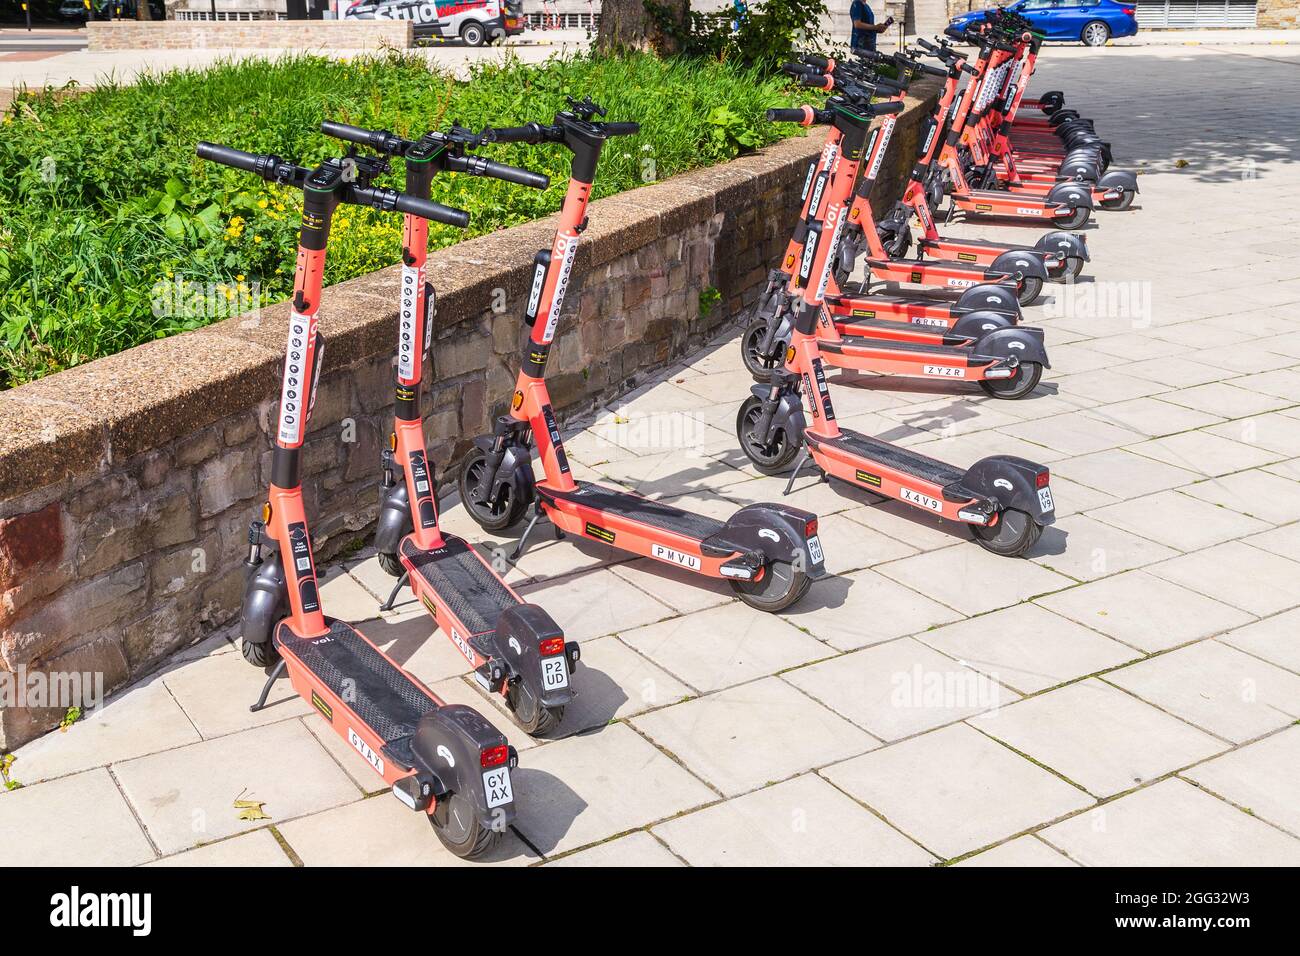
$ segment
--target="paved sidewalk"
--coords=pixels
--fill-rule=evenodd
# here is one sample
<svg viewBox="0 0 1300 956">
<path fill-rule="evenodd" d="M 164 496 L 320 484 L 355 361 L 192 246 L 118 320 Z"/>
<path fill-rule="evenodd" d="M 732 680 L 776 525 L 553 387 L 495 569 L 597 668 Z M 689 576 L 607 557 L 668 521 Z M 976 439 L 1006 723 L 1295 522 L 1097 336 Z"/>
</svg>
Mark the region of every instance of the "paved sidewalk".
<svg viewBox="0 0 1300 956">
<path fill-rule="evenodd" d="M 735 602 L 726 587 L 697 587 L 657 564 L 541 532 L 508 579 L 549 611 L 584 649 L 561 739 L 537 744 L 493 714 L 519 751 L 519 822 L 497 861 L 505 864 L 1240 865 L 1300 865 L 1300 173 L 1294 88 L 1300 57 L 1269 52 L 1254 59 L 1204 51 L 1107 50 L 1105 57 L 1047 57 L 1034 89 L 1061 88 L 1116 144 L 1116 165 L 1142 168 L 1140 209 L 1097 215 L 1090 281 L 1053 292 L 1030 318 L 1046 328 L 1053 367 L 1032 399 L 999 403 L 967 389 L 836 374 L 833 394 L 845 423 L 964 465 L 988 453 L 1019 454 L 1051 465 L 1059 519 L 1026 561 L 997 558 L 917 511 L 803 477 L 791 501 L 818 513 L 832 578 L 784 615 L 766 616 Z M 263 675 L 214 638 L 82 722 L 20 749 L 11 774 L 28 786 L 0 796 L 0 838 L 10 864 L 454 864 L 422 819 L 380 791 L 372 769 L 281 683 L 265 712 L 249 714 Z M 758 477 L 736 452 L 732 420 L 749 387 L 733 336 L 664 374 L 574 436 L 568 447 L 579 471 L 715 514 L 780 495 L 782 480 Z M 364 552 L 329 572 L 323 599 L 448 699 L 494 708 L 465 675 L 463 659 L 412 604 L 375 616 L 392 582 Z M 694 433 L 694 448 L 664 452 L 638 442 L 650 417 Z M 269 821 L 240 822 L 232 804 L 240 795 L 262 801 Z M 450 506 L 449 530 L 496 545 Z"/>
</svg>

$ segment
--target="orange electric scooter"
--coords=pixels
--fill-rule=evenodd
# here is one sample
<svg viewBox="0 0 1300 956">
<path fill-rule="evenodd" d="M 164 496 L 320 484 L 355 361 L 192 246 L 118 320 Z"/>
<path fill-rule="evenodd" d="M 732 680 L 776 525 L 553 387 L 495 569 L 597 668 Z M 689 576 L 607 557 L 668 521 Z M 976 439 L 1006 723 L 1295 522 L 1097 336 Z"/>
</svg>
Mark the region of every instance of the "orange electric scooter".
<svg viewBox="0 0 1300 956">
<path fill-rule="evenodd" d="M 562 144 L 572 151 L 571 178 L 553 245 L 537 254 L 525 318 L 532 328 L 508 414 L 498 418 L 493 435 L 481 437 L 460 471 L 459 488 L 463 504 L 481 526 L 497 532 L 518 523 L 531 503 L 536 509 L 513 555 L 517 558 L 541 515 L 548 516 L 558 534 L 571 533 L 662 562 L 705 577 L 726 579 L 743 602 L 771 613 L 792 606 L 814 581 L 826 575 L 815 514 L 783 505 L 763 503 L 746 506 L 724 521 L 573 477 L 543 376 L 571 275 L 601 149 L 609 137 L 637 133 L 639 124 L 603 122 L 604 110 L 589 100 L 569 100 L 569 109 L 556 114 L 551 125 L 536 124 L 486 131 L 498 141 Z M 540 457 L 545 477 L 535 481 L 531 459 L 533 443 Z"/>
<path fill-rule="evenodd" d="M 247 564 L 250 574 L 240 618 L 242 656 L 257 666 L 274 666 L 253 710 L 261 710 L 274 682 L 287 670 L 293 688 L 375 769 L 405 805 L 428 815 L 441 842 L 455 855 L 470 858 L 487 853 L 516 815 L 510 773 L 518 757 L 503 735 L 472 707 L 444 703 L 350 624 L 323 614 L 301 484 L 302 450 L 323 358 L 323 339 L 317 327 L 327 245 L 333 214 L 340 204 L 363 205 L 464 228 L 469 214 L 438 203 L 369 185 L 387 163 L 352 155 L 308 169 L 272 155 L 259 155 L 209 143 L 198 143 L 198 157 L 259 175 L 270 182 L 303 190 L 304 205 L 269 490 L 261 520 L 251 523 Z M 272 555 L 263 556 L 264 537 L 272 546 Z"/>
<path fill-rule="evenodd" d="M 850 205 L 854 176 L 836 174 L 832 165 L 821 228 L 809 234 L 811 271 L 794 304 L 793 335 L 782 367 L 772 370 L 768 384 L 756 384 L 737 415 L 737 436 L 747 457 L 762 474 L 779 475 L 794 465 L 786 492 L 810 457 L 822 474 L 946 519 L 967 525 L 975 539 L 990 552 L 1007 556 L 1024 555 L 1055 516 L 1048 468 L 1013 456 L 990 456 L 965 470 L 838 425 L 821 352 L 819 325 L 824 319 L 824 296 Z M 888 104 L 871 104 L 868 99 L 838 95 L 827 101 L 830 120 L 841 130 L 839 162 L 854 168 L 862 161 L 873 115 L 883 115 Z"/>
<path fill-rule="evenodd" d="M 435 306 L 435 290 L 426 277 L 428 246 L 427 220 L 407 212 L 404 225 L 399 307 L 393 434 L 383 456 L 380 511 L 374 540 L 380 565 L 399 580 L 381 610 L 389 610 L 406 584 L 473 669 L 476 681 L 486 692 L 502 695 L 515 720 L 531 735 L 543 735 L 557 728 L 574 693 L 570 680 L 580 654 L 578 644 L 565 641 L 562 630 L 541 607 L 525 603 L 465 540 L 440 530 L 434 469 L 426 451 L 420 405 L 422 372 L 430 347 Z M 329 121 L 322 124 L 322 132 L 391 157 L 405 159 L 405 196 L 428 201 L 433 179 L 440 172 L 487 176 L 542 190 L 549 185 L 549 177 L 465 153 L 483 143 L 483 138 L 458 126 L 409 141 L 388 131 L 365 129 Z"/>
</svg>

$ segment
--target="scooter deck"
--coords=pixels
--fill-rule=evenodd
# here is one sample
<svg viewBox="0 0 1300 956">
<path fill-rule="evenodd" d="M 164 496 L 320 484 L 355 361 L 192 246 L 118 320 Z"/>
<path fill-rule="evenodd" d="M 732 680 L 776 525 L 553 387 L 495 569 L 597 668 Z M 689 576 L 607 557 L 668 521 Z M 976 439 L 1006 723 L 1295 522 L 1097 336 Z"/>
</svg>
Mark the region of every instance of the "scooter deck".
<svg viewBox="0 0 1300 956">
<path fill-rule="evenodd" d="M 345 622 L 328 619 L 328 635 L 312 638 L 299 638 L 284 621 L 278 626 L 275 641 L 281 652 L 295 659 L 333 694 L 347 704 L 360 720 L 382 740 L 384 755 L 405 770 L 413 769 L 414 761 L 411 745 L 422 717 L 438 710 L 441 705 L 381 653 L 361 634 Z M 328 705 L 314 698 L 313 703 L 332 721 Z"/>
<path fill-rule="evenodd" d="M 450 535 L 443 535 L 444 547 L 432 550 L 421 550 L 410 536 L 402 540 L 401 555 L 408 561 L 413 574 L 419 575 L 469 631 L 471 636 L 495 630 L 501 614 L 505 609 L 523 603 L 500 579 L 484 561 L 463 539 Z"/>
<path fill-rule="evenodd" d="M 971 340 L 966 336 L 953 334 L 943 327 L 929 327 L 910 322 L 876 318 L 864 318 L 854 317 L 851 321 L 837 322 L 836 327 L 845 341 L 857 338 L 878 338 L 891 344 L 898 342 L 917 342 L 929 345 L 959 346 Z"/>
<path fill-rule="evenodd" d="M 925 356 L 932 356 L 937 360 L 947 362 L 957 362 L 967 366 L 981 366 L 993 363 L 994 358 L 976 354 L 968 347 L 958 344 L 951 345 L 892 340 L 853 335 L 843 337 L 838 341 L 818 340 L 818 347 L 821 351 L 853 357 L 870 357 L 866 353 L 879 354 L 886 357 L 889 353 L 906 353 L 916 357 L 915 361 L 923 361 Z"/>
<path fill-rule="evenodd" d="M 1013 252 L 1036 253 L 1041 255 L 1042 251 L 1023 244 L 1013 244 L 992 240 L 972 238 L 956 238 L 942 236 L 936 239 L 922 238 L 917 240 L 917 246 L 923 249 L 938 248 L 945 246 L 962 247 L 974 247 L 1002 252 Z"/>
<path fill-rule="evenodd" d="M 910 450 L 842 427 L 839 437 L 832 439 L 816 437 L 818 444 L 836 447 L 855 456 L 883 464 L 898 471 L 910 474 L 939 486 L 946 486 L 962 479 L 966 473 L 948 464 Z"/>
<path fill-rule="evenodd" d="M 702 541 L 724 529 L 725 523 L 712 518 L 680 509 L 667 504 L 650 500 L 629 492 L 620 491 L 580 480 L 573 491 L 563 491 L 539 485 L 537 491 L 547 498 L 566 501 L 645 524 L 655 528 Z"/>
</svg>

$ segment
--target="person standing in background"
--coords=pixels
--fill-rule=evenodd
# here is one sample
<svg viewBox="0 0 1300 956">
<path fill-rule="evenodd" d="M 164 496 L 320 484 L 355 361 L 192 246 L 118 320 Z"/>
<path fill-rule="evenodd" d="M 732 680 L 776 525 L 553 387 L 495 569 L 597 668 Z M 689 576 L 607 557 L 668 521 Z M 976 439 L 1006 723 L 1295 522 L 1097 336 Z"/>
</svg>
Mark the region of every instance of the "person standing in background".
<svg viewBox="0 0 1300 956">
<path fill-rule="evenodd" d="M 853 0 L 850 10 L 850 16 L 852 28 L 850 45 L 853 52 L 876 52 L 877 35 L 890 27 L 894 21 L 892 15 L 880 24 L 876 24 L 873 11 L 866 0 Z"/>
</svg>

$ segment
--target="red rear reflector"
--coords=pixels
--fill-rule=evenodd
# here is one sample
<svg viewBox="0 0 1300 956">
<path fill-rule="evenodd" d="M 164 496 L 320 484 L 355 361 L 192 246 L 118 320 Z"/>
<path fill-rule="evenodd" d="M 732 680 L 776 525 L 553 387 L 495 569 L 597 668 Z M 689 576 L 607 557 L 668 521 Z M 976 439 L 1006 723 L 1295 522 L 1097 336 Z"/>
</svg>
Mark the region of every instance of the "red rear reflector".
<svg viewBox="0 0 1300 956">
<path fill-rule="evenodd" d="M 1036 488 L 1040 489 L 1048 486 L 1050 478 L 1050 473 L 1046 469 L 1036 475 Z"/>
<path fill-rule="evenodd" d="M 495 767 L 506 763 L 509 758 L 509 749 L 507 745 L 501 745 L 483 750 L 480 755 L 481 767 L 485 769 Z"/>
<path fill-rule="evenodd" d="M 1136 8 L 1132 7 L 1122 8 L 1122 10 L 1126 15 L 1131 16 L 1135 15 Z"/>
<path fill-rule="evenodd" d="M 807 522 L 805 529 L 805 537 L 809 538 L 817 535 L 818 531 L 818 519 L 814 517 Z"/>
<path fill-rule="evenodd" d="M 553 637 L 544 640 L 539 643 L 539 651 L 542 656 L 548 656 L 563 653 L 565 642 L 563 637 Z"/>
</svg>

